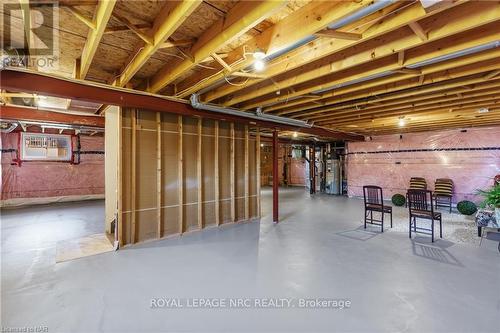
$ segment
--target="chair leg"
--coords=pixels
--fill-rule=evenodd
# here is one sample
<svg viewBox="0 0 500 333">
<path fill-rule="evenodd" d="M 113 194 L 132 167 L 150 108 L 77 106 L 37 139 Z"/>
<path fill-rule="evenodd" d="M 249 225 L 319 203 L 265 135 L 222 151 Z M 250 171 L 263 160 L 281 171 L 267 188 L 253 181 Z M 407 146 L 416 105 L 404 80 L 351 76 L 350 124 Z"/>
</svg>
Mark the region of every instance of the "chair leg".
<svg viewBox="0 0 500 333">
<path fill-rule="evenodd" d="M 370 223 L 373 224 L 373 211 L 370 211 Z"/>
<path fill-rule="evenodd" d="M 442 233 L 442 218 L 439 219 L 440 234 L 440 238 L 443 238 Z"/>
<path fill-rule="evenodd" d="M 382 210 L 381 215 L 381 231 L 383 234 L 384 230 L 384 218 L 385 214 Z"/>
<path fill-rule="evenodd" d="M 391 210 L 390 215 L 390 223 L 391 229 L 393 227 L 392 212 Z"/>
<path fill-rule="evenodd" d="M 409 221 L 409 237 L 411 240 L 412 225 L 412 218 L 410 214 Z"/>
<path fill-rule="evenodd" d="M 415 234 L 417 232 L 416 229 L 416 217 L 413 217 L 414 230 Z"/>
<path fill-rule="evenodd" d="M 369 211 L 365 210 L 364 221 L 364 229 L 366 229 L 367 219 L 368 212 Z"/>
<path fill-rule="evenodd" d="M 434 241 L 434 219 L 432 219 L 431 226 L 431 239 L 433 243 Z"/>
<path fill-rule="evenodd" d="M 451 197 L 449 200 L 449 211 L 451 214 L 452 210 L 452 206 Z"/>
</svg>

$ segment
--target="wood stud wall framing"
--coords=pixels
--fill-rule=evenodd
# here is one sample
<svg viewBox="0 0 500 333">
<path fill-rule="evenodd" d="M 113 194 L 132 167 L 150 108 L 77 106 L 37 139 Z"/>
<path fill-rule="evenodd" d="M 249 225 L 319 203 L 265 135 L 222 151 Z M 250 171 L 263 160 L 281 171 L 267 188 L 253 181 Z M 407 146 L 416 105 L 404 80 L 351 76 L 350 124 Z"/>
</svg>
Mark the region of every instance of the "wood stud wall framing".
<svg viewBox="0 0 500 333">
<path fill-rule="evenodd" d="M 119 203 L 119 238 L 121 246 L 152 239 L 156 239 L 234 222 L 245 221 L 260 217 L 260 174 L 260 134 L 258 129 L 245 125 L 165 113 L 132 109 L 122 109 L 121 148 L 119 194 L 122 198 Z"/>
</svg>

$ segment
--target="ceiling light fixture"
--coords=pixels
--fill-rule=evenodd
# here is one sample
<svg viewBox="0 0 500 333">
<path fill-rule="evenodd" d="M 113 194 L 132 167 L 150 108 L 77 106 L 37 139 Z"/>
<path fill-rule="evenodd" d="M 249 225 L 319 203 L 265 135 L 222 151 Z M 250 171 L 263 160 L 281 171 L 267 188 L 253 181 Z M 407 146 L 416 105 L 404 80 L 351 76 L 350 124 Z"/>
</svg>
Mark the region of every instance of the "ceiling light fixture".
<svg viewBox="0 0 500 333">
<path fill-rule="evenodd" d="M 297 132 L 293 132 L 293 137 L 296 138 L 298 137 L 298 133 Z"/>
<path fill-rule="evenodd" d="M 264 70 L 265 66 L 265 60 L 264 62 L 265 54 L 263 51 L 259 50 L 258 50 L 253 53 L 253 56 L 255 60 L 253 66 L 255 71 L 259 72 L 263 70 Z"/>
<path fill-rule="evenodd" d="M 405 125 L 405 121 L 403 117 L 400 117 L 398 123 L 398 124 L 400 127 L 404 127 Z"/>
</svg>

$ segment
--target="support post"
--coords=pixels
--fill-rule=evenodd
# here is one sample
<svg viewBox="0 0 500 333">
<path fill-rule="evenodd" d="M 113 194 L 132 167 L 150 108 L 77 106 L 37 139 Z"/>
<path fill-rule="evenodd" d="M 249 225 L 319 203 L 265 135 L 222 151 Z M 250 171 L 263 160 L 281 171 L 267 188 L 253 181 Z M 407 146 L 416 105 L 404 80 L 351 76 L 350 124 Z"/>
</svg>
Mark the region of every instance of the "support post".
<svg viewBox="0 0 500 333">
<path fill-rule="evenodd" d="M 219 122 L 215 120 L 214 129 L 214 185 L 214 189 L 215 195 L 214 193 L 215 205 L 215 215 L 216 225 L 219 226 L 220 224 L 220 204 L 219 199 L 220 201 L 219 194 L 219 158 L 218 154 L 219 148 Z"/>
<path fill-rule="evenodd" d="M 161 134 L 161 113 L 156 111 L 157 143 L 157 215 L 157 237 L 160 238 L 162 237 L 162 216 L 161 212 L 162 200 L 162 154 L 162 148 L 161 141 L 162 143 Z"/>
<path fill-rule="evenodd" d="M 133 245 L 136 241 L 136 136 L 137 110 L 133 108 L 132 112 L 131 122 L 132 120 L 131 129 L 131 151 L 131 203 L 130 207 L 131 213 L 131 242 Z"/>
<path fill-rule="evenodd" d="M 183 125 L 182 123 L 183 119 L 180 114 L 178 117 L 178 131 L 179 135 L 178 142 L 178 193 L 179 209 L 178 214 L 179 232 L 181 235 L 184 231 L 183 210 L 183 150 Z"/>
<path fill-rule="evenodd" d="M 245 166 L 244 173 L 244 182 L 245 180 L 244 189 L 244 193 L 245 197 L 244 202 L 245 220 L 249 219 L 249 184 L 249 130 L 248 125 L 245 125 L 244 132 L 245 137 L 244 138 L 244 168 Z"/>
<path fill-rule="evenodd" d="M 202 177 L 202 155 L 201 157 L 202 151 L 202 118 L 198 118 L 197 131 L 198 136 L 197 153 L 197 182 L 198 187 L 197 191 L 198 205 L 198 209 L 197 213 L 198 217 L 198 228 L 201 229 L 203 228 L 203 224 L 202 211 L 203 213 L 202 204 L 203 206 L 202 189 L 203 184 Z"/>
<path fill-rule="evenodd" d="M 234 123 L 230 123 L 230 135 L 231 139 L 230 148 L 230 196 L 231 202 L 230 200 L 231 206 L 231 222 L 235 222 L 236 218 L 235 195 L 235 136 Z"/>
<path fill-rule="evenodd" d="M 257 210 L 257 214 L 260 219 L 261 215 L 261 204 L 260 202 L 261 198 L 260 194 L 261 188 L 261 178 L 260 157 L 260 153 L 261 149 L 260 144 L 260 128 L 257 128 L 256 137 L 256 179 L 257 185 L 256 183 L 257 204 L 256 202 Z"/>
<path fill-rule="evenodd" d="M 279 206 L 278 199 L 278 186 L 279 182 L 278 165 L 278 150 L 279 145 L 278 140 L 278 131 L 275 129 L 273 132 L 273 161 L 273 222 L 278 223 L 279 218 L 279 214 L 278 210 Z"/>
</svg>

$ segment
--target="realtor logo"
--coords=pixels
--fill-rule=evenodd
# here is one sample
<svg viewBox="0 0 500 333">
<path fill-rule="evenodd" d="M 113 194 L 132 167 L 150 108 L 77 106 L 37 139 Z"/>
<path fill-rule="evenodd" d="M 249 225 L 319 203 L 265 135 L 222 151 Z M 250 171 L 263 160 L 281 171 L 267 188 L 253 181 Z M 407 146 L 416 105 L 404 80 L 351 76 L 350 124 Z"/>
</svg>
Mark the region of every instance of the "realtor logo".
<svg viewBox="0 0 500 333">
<path fill-rule="evenodd" d="M 51 2 L 49 1 L 30 5 L 30 0 L 8 0 L 1 3 L 2 15 L 2 20 L 1 24 L 2 28 L 2 60 L 1 67 L 13 66 L 18 67 L 25 67 L 33 69 L 57 69 L 59 56 L 59 7 L 57 1 Z"/>
</svg>

